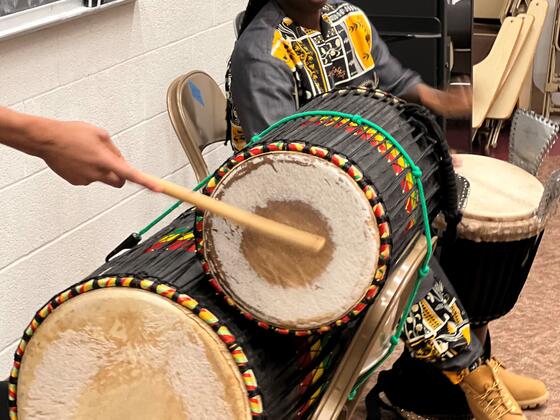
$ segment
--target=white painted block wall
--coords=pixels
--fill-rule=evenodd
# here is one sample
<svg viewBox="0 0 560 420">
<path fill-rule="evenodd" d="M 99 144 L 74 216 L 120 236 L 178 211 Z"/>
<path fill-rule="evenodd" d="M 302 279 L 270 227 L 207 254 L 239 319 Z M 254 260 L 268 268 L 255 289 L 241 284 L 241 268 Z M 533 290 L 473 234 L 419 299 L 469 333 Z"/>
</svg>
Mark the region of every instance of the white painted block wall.
<svg viewBox="0 0 560 420">
<path fill-rule="evenodd" d="M 0 43 L 0 104 L 24 112 L 67 120 L 84 120 L 105 128 L 128 160 L 139 169 L 193 187 L 195 178 L 169 122 L 166 110 L 166 89 L 175 77 L 194 69 L 206 70 L 221 84 L 224 76 L 226 64 L 234 42 L 233 18 L 246 4 L 246 0 L 138 0 L 132 4 Z M 35 313 L 51 296 L 78 281 L 102 263 L 106 254 L 132 232 L 138 230 L 174 201 L 128 185 L 118 191 L 100 184 L 87 187 L 73 187 L 53 174 L 40 160 L 0 146 L 0 379 L 7 377 L 16 345 L 24 329 Z M 229 149 L 219 146 L 209 151 L 206 156 L 214 168 L 228 156 Z"/>
</svg>

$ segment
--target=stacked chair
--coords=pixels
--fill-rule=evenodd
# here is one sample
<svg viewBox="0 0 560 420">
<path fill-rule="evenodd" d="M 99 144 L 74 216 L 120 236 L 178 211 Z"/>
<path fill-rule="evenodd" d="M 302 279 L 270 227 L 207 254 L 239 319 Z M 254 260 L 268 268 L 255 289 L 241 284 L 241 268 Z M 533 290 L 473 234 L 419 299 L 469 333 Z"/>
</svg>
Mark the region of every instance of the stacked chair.
<svg viewBox="0 0 560 420">
<path fill-rule="evenodd" d="M 511 118 L 517 106 L 527 109 L 530 105 L 530 95 L 532 79 L 532 65 L 547 13 L 548 5 L 547 0 L 533 0 L 527 9 L 527 13 L 521 13 L 514 17 L 505 17 L 495 42 L 488 56 L 473 68 L 473 112 L 472 125 L 474 132 L 473 139 L 477 138 L 486 145 L 486 151 L 496 146 L 499 134 L 505 122 Z"/>
</svg>

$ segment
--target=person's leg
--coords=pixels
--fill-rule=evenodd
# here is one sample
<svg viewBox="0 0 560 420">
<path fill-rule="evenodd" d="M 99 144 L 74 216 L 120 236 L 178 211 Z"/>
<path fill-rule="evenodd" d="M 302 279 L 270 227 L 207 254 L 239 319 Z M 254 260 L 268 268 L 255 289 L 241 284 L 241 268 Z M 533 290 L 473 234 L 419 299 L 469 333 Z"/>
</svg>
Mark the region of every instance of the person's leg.
<svg viewBox="0 0 560 420">
<path fill-rule="evenodd" d="M 434 260 L 431 265 L 432 287 L 413 307 L 406 320 L 403 336 L 408 350 L 413 357 L 431 364 L 438 368 L 455 384 L 459 385 L 465 394 L 469 407 L 477 419 L 484 420 L 518 420 L 524 418 L 521 409 L 507 388 L 497 376 L 496 371 L 490 363 L 483 358 L 483 349 L 476 335 L 472 334 L 467 316 L 452 286 L 438 263 Z"/>
<path fill-rule="evenodd" d="M 414 305 L 407 317 L 403 334 L 407 349 L 414 358 L 434 365 L 449 376 L 464 375 L 466 371 L 472 371 L 482 364 L 483 350 L 477 338 L 471 334 L 470 326 L 466 315 L 454 293 L 453 289 L 444 276 L 438 272 L 438 266 L 432 264 L 432 271 L 434 275 L 433 284 L 427 294 Z M 457 382 L 457 378 L 452 381 Z"/>
</svg>

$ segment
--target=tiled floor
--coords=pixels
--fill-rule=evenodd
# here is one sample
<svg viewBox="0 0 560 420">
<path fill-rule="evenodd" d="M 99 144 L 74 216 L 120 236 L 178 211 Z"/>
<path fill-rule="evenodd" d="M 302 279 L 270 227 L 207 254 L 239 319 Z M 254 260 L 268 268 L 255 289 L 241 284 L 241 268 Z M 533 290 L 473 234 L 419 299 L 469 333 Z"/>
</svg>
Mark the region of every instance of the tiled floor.
<svg viewBox="0 0 560 420">
<path fill-rule="evenodd" d="M 531 420 L 560 420 L 560 248 L 560 211 L 552 219 L 546 230 L 545 235 L 525 287 L 517 304 L 513 311 L 503 318 L 491 324 L 493 352 L 507 367 L 517 372 L 539 378 L 547 384 L 550 394 L 550 400 L 546 406 L 537 410 L 526 410 L 526 417 Z M 553 151 L 554 156 L 547 159 L 542 167 L 540 177 L 546 179 L 553 169 L 560 168 L 560 148 L 558 144 Z M 365 408 L 362 403 L 354 418 L 356 420 L 365 418 Z M 507 150 L 500 146 L 498 154 L 507 156 Z M 393 357 L 386 365 L 387 369 L 397 357 Z M 508 141 L 501 139 L 502 144 Z"/>
</svg>

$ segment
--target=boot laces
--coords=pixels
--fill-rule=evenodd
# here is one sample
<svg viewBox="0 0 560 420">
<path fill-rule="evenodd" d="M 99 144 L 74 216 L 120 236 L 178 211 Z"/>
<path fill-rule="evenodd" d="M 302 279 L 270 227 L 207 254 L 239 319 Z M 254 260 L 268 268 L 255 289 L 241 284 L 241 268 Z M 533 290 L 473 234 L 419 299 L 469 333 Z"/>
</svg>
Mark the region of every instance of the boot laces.
<svg viewBox="0 0 560 420">
<path fill-rule="evenodd" d="M 481 395 L 477 397 L 480 401 L 484 411 L 489 414 L 492 418 L 500 419 L 512 411 L 513 405 L 501 384 L 496 381 L 494 381 L 492 385 L 487 387 L 485 392 Z"/>
</svg>

